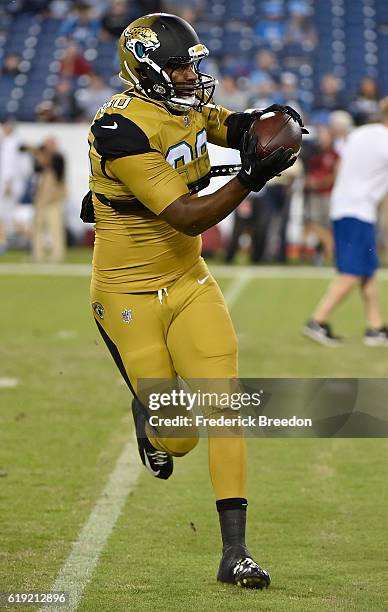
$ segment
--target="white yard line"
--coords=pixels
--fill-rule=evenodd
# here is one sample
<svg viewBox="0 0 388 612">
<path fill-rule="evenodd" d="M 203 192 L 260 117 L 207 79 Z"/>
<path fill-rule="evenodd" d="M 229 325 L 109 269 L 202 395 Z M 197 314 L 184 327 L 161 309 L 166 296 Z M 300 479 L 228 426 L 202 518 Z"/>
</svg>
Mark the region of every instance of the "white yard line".
<svg viewBox="0 0 388 612">
<path fill-rule="evenodd" d="M 15 378 L 7 377 L 0 377 L 0 389 L 4 389 L 15 388 L 17 387 L 19 383 L 19 379 Z"/>
<path fill-rule="evenodd" d="M 224 297 L 229 309 L 232 309 L 234 305 L 235 305 L 241 294 L 244 290 L 251 280 L 251 278 L 245 274 L 241 274 L 240 276 L 236 278 L 231 284 L 224 292 Z"/>
<path fill-rule="evenodd" d="M 323 268 L 308 266 L 240 266 L 210 265 L 209 267 L 216 278 L 239 278 L 242 276 L 253 279 L 258 278 L 310 279 L 332 278 L 335 272 L 333 268 Z M 45 264 L 19 263 L 0 263 L 0 276 L 4 275 L 47 276 L 89 277 L 91 273 L 91 266 L 88 264 Z M 380 269 L 377 276 L 381 280 L 388 280 L 388 269 Z"/>
<path fill-rule="evenodd" d="M 77 337 L 77 332 L 74 330 L 58 330 L 56 333 L 56 337 L 57 337 L 62 340 L 68 340 L 73 339 Z"/>
<path fill-rule="evenodd" d="M 39 612 L 46 612 L 48 608 L 60 612 L 77 610 L 79 604 L 84 591 L 92 577 L 102 551 L 111 533 L 122 510 L 129 493 L 135 486 L 142 466 L 138 454 L 136 439 L 132 436 L 118 459 L 105 487 L 95 505 L 87 521 L 84 525 L 51 590 L 56 592 L 65 590 L 69 595 L 69 603 L 61 606 L 45 606 L 39 609 Z"/>
</svg>

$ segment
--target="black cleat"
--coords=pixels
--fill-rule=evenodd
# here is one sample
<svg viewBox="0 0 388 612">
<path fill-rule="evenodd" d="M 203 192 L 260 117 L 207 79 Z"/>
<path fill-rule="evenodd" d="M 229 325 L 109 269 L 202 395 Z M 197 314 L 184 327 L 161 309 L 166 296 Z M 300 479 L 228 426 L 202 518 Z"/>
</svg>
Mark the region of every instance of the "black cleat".
<svg viewBox="0 0 388 612">
<path fill-rule="evenodd" d="M 388 346 L 388 327 L 385 326 L 378 329 L 374 329 L 368 328 L 365 332 L 363 339 L 364 345 L 374 347 L 377 346 Z"/>
<path fill-rule="evenodd" d="M 321 345 L 334 347 L 339 346 L 343 343 L 343 338 L 339 336 L 334 335 L 331 328 L 329 324 L 325 323 L 319 323 L 311 318 L 305 325 L 303 329 L 303 334 Z"/>
<path fill-rule="evenodd" d="M 134 399 L 132 403 L 132 411 L 134 420 L 139 453 L 142 463 L 151 473 L 155 477 L 161 479 L 168 479 L 171 475 L 173 471 L 173 457 L 166 452 L 156 449 L 151 443 L 147 437 L 145 427 L 147 420 L 146 411 L 138 400 Z"/>
<path fill-rule="evenodd" d="M 260 589 L 266 588 L 270 585 L 271 581 L 269 573 L 258 565 L 250 556 L 248 551 L 245 546 L 231 547 L 224 552 L 220 564 L 217 577 L 218 581 L 225 583 L 235 584 L 243 588 Z"/>
</svg>

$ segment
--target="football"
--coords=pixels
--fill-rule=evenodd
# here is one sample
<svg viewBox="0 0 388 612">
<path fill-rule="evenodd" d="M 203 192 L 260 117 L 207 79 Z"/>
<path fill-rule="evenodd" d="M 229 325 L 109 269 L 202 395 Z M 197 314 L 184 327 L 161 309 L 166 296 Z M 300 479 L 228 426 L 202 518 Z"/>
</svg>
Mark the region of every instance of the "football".
<svg viewBox="0 0 388 612">
<path fill-rule="evenodd" d="M 256 150 L 257 154 L 261 159 L 269 155 L 280 147 L 291 148 L 296 156 L 300 153 L 302 138 L 302 130 L 298 122 L 289 115 L 278 111 L 266 113 L 255 120 L 251 126 L 249 134 L 257 137 L 257 145 Z"/>
</svg>

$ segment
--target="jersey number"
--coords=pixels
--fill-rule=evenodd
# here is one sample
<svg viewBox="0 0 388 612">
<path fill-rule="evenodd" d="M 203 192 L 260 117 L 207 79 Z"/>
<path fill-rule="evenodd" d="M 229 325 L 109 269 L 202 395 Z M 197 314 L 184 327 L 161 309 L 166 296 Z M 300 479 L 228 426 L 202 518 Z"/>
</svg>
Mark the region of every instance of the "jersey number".
<svg viewBox="0 0 388 612">
<path fill-rule="evenodd" d="M 184 165 L 188 164 L 196 158 L 199 158 L 207 152 L 207 137 L 206 130 L 202 129 L 196 136 L 195 149 L 195 155 L 194 157 L 192 146 L 185 141 L 183 141 L 169 148 L 166 158 L 166 161 L 175 169 Z"/>
</svg>

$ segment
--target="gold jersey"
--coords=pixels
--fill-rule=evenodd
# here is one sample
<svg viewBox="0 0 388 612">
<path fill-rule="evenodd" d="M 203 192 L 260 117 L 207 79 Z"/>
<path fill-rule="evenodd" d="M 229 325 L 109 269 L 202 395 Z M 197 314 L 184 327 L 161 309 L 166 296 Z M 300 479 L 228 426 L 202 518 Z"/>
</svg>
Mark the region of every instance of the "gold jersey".
<svg viewBox="0 0 388 612">
<path fill-rule="evenodd" d="M 90 189 L 93 193 L 93 201 L 96 223 L 96 230 L 93 261 L 93 284 L 96 289 L 117 293 L 145 292 L 167 287 L 195 264 L 201 254 L 201 238 L 183 235 L 157 216 L 183 194 L 194 193 L 207 184 L 210 167 L 207 142 L 228 147 L 226 119 L 233 113 L 221 107 L 211 108 L 205 107 L 199 112 L 189 108 L 187 114 L 173 114 L 161 103 L 149 99 L 131 91 L 116 95 L 97 112 L 89 133 L 90 161 Z"/>
</svg>

